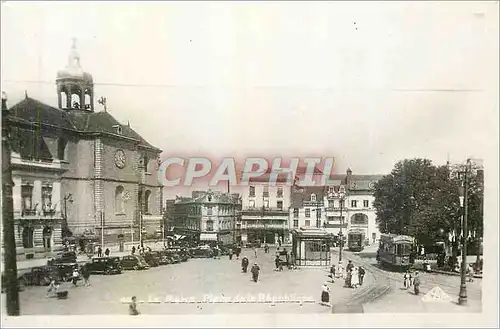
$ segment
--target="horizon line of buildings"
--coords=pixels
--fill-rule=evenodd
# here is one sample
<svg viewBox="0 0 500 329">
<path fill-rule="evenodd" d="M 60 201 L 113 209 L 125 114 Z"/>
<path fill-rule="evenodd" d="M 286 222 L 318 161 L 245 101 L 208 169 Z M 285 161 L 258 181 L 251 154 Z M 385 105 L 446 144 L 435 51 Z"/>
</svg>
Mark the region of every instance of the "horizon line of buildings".
<svg viewBox="0 0 500 329">
<path fill-rule="evenodd" d="M 164 217 L 165 226 L 170 234 L 182 235 L 195 242 L 250 243 L 258 242 L 272 244 L 280 242 L 290 243 L 292 230 L 303 228 L 316 228 L 321 229 L 338 237 L 341 232 L 347 237 L 350 233 L 360 233 L 365 237 L 364 244 L 369 245 L 375 243 L 381 235 L 376 223 L 376 214 L 373 205 L 373 186 L 383 175 L 354 175 L 349 168 L 345 175 L 334 175 L 329 178 L 335 184 L 322 186 L 310 186 L 286 185 L 286 179 L 279 179 L 276 185 L 269 184 L 269 173 L 251 180 L 248 186 L 234 186 L 231 194 L 213 190 L 201 191 L 193 191 L 191 197 L 178 197 L 166 201 Z M 305 171 L 299 168 L 297 180 Z"/>
</svg>

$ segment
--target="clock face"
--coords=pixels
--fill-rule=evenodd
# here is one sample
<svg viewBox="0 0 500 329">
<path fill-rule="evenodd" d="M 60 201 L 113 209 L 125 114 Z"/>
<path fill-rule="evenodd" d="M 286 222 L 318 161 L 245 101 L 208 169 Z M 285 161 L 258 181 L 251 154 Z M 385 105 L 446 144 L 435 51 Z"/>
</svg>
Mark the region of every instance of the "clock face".
<svg viewBox="0 0 500 329">
<path fill-rule="evenodd" d="M 370 182 L 369 184 L 369 188 L 373 190 L 374 188 L 375 190 L 375 182 Z"/>
<path fill-rule="evenodd" d="M 115 152 L 114 160 L 116 166 L 121 169 L 125 167 L 126 162 L 126 158 L 125 153 L 123 150 L 120 149 Z"/>
</svg>

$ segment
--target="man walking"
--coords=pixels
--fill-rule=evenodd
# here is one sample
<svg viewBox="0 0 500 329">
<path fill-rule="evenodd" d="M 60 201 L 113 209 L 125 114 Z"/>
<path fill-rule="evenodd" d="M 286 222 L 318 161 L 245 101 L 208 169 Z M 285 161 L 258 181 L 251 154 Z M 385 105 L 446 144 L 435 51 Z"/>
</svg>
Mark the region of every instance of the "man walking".
<svg viewBox="0 0 500 329">
<path fill-rule="evenodd" d="M 358 269 L 358 277 L 359 285 L 362 286 L 363 284 L 363 282 L 365 274 L 366 273 L 364 268 L 360 266 Z"/>
<path fill-rule="evenodd" d="M 245 255 L 242 259 L 242 263 L 241 264 L 243 273 L 247 273 L 247 269 L 249 264 L 249 261 L 247 257 Z"/>
<path fill-rule="evenodd" d="M 259 273 L 260 269 L 257 263 L 255 263 L 252 267 L 251 271 L 253 280 L 255 282 L 259 281 L 258 280 Z"/>
<path fill-rule="evenodd" d="M 101 246 L 99 246 L 97 251 L 97 255 L 98 257 L 102 257 L 102 250 Z"/>
<path fill-rule="evenodd" d="M 137 311 L 136 297 L 134 296 L 133 295 L 132 300 L 129 306 L 129 314 L 132 315 L 138 315 L 140 314 L 138 310 Z"/>
<path fill-rule="evenodd" d="M 110 253 L 110 252 L 109 248 L 106 248 L 105 252 L 105 256 L 108 257 L 109 257 Z"/>
<path fill-rule="evenodd" d="M 89 270 L 87 265 L 84 265 L 82 268 L 82 276 L 84 280 L 84 286 L 88 286 L 90 285 L 89 280 L 90 274 L 90 270 Z"/>
<path fill-rule="evenodd" d="M 414 281 L 413 279 L 414 291 L 415 295 L 419 295 L 420 291 L 419 286 L 420 288 L 420 277 L 418 272 L 415 272 Z"/>
</svg>

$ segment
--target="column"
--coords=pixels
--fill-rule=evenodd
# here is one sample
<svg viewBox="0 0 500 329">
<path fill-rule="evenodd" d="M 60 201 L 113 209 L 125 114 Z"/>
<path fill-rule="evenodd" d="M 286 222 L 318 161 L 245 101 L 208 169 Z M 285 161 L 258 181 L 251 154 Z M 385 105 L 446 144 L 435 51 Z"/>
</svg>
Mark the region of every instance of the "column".
<svg viewBox="0 0 500 329">
<path fill-rule="evenodd" d="M 42 209 L 42 184 L 41 180 L 35 180 L 34 182 L 32 196 L 32 203 L 35 208 L 36 205 L 36 210 L 39 211 L 43 210 Z"/>
<path fill-rule="evenodd" d="M 55 181 L 52 185 L 52 197 L 51 202 L 54 208 L 56 215 L 59 215 L 61 212 L 61 204 L 62 200 L 61 195 L 61 182 L 59 181 Z"/>
<path fill-rule="evenodd" d="M 85 109 L 85 88 L 81 87 L 80 92 L 80 105 L 81 109 Z"/>
<path fill-rule="evenodd" d="M 13 189 L 13 205 L 14 217 L 20 216 L 22 211 L 22 193 L 21 195 L 22 187 L 21 189 L 22 182 L 21 178 L 17 177 L 14 177 L 13 180 L 14 184 Z"/>
<path fill-rule="evenodd" d="M 60 87 L 57 88 L 58 98 L 58 108 L 61 109 L 62 107 L 62 100 L 61 91 L 62 91 Z"/>
<path fill-rule="evenodd" d="M 89 92 L 90 100 L 90 107 L 93 112 L 94 110 L 94 103 L 93 92 L 91 91 Z"/>
<path fill-rule="evenodd" d="M 299 256 L 301 260 L 301 264 L 303 264 L 307 265 L 305 261 L 306 252 L 305 245 L 305 241 L 301 240 L 300 243 Z"/>
<path fill-rule="evenodd" d="M 72 106 L 71 107 L 72 90 L 72 86 L 67 86 L 66 90 L 66 105 L 67 109 L 70 109 Z"/>
</svg>

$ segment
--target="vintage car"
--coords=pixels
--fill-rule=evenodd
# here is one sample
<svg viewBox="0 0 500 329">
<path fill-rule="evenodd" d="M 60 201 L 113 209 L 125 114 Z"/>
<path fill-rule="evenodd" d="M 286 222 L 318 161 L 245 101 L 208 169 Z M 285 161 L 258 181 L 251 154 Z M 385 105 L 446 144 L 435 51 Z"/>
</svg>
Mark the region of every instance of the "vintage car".
<svg viewBox="0 0 500 329">
<path fill-rule="evenodd" d="M 171 263 L 171 262 L 167 256 L 167 255 L 163 253 L 160 251 L 152 251 L 153 256 L 158 260 L 159 265 L 167 265 Z"/>
<path fill-rule="evenodd" d="M 193 248 L 190 251 L 194 259 L 195 258 L 212 258 L 214 255 L 213 251 L 210 247 L 206 246 L 201 246 Z"/>
<path fill-rule="evenodd" d="M 75 269 L 79 271 L 80 277 L 79 275 L 78 280 L 81 279 L 81 274 L 79 270 L 79 267 L 77 263 L 57 263 L 59 264 L 54 264 L 50 266 L 49 267 L 51 272 L 54 279 L 61 282 L 66 281 L 68 282 L 71 281 L 73 272 Z"/>
<path fill-rule="evenodd" d="M 149 269 L 150 267 L 141 255 L 128 255 L 122 257 L 120 264 L 123 270 L 142 270 Z"/>
<path fill-rule="evenodd" d="M 56 255 L 56 257 L 51 260 L 49 260 L 49 265 L 53 264 L 72 263 L 76 263 L 77 261 L 77 257 L 76 253 L 72 251 L 67 251 L 69 252 L 61 252 Z"/>
<path fill-rule="evenodd" d="M 47 266 L 41 266 L 39 267 L 34 267 L 28 270 L 21 275 L 20 278 L 26 286 L 45 286 L 50 285 L 51 279 L 54 275 L 54 270 Z"/>
<path fill-rule="evenodd" d="M 183 248 L 169 248 L 170 252 L 172 252 L 173 257 L 176 258 L 178 257 L 180 262 L 184 262 L 188 260 L 191 257 L 187 249 Z"/>
<path fill-rule="evenodd" d="M 145 253 L 142 256 L 146 262 L 150 267 L 156 267 L 160 265 L 160 261 L 159 257 L 156 252 L 150 251 Z"/>
<path fill-rule="evenodd" d="M 98 258 L 93 258 L 90 262 L 85 265 L 91 274 L 104 274 L 108 275 L 115 274 L 122 274 L 122 269 L 120 263 L 121 261 L 119 257 L 100 257 Z"/>
</svg>

